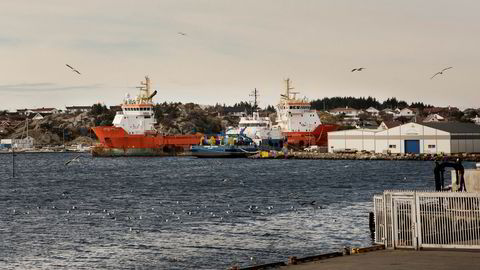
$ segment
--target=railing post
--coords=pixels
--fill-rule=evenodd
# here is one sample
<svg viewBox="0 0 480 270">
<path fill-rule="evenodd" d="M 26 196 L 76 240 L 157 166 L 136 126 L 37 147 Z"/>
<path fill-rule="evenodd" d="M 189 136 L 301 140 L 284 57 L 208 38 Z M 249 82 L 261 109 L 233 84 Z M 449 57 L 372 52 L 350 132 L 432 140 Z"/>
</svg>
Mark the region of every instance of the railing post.
<svg viewBox="0 0 480 270">
<path fill-rule="evenodd" d="M 416 233 L 417 241 L 416 248 L 417 250 L 421 249 L 422 243 L 422 227 L 421 214 L 420 201 L 420 197 L 419 193 L 415 192 L 415 200 L 416 208 L 415 206 L 416 218 Z"/>
</svg>

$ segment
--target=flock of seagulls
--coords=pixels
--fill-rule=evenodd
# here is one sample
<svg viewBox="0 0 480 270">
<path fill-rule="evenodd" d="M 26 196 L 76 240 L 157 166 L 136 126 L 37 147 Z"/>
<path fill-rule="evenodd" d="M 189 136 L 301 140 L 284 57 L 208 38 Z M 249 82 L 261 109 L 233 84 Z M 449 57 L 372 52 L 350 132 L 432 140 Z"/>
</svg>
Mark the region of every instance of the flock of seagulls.
<svg viewBox="0 0 480 270">
<path fill-rule="evenodd" d="M 450 66 L 451 67 L 447 67 L 438 72 L 437 72 L 429 79 L 432 79 L 436 77 L 438 75 L 443 75 L 443 72 L 449 69 L 454 68 Z M 351 69 L 351 72 L 360 72 L 366 69 L 365 67 L 358 67 L 360 68 L 355 68 Z M 68 64 L 65 65 L 72 70 L 74 72 L 75 72 L 80 75 L 81 73 L 76 69 L 75 68 Z M 179 31 L 177 34 L 183 36 L 187 36 L 187 33 Z"/>
<path fill-rule="evenodd" d="M 430 79 L 432 79 L 436 77 L 438 75 L 443 75 L 443 72 L 446 72 L 444 71 L 454 68 L 450 66 L 450 67 L 443 68 L 441 71 L 435 73 Z M 365 67 L 361 67 L 359 68 L 354 68 L 350 71 L 353 72 L 359 72 L 365 70 L 363 69 L 367 69 Z"/>
</svg>

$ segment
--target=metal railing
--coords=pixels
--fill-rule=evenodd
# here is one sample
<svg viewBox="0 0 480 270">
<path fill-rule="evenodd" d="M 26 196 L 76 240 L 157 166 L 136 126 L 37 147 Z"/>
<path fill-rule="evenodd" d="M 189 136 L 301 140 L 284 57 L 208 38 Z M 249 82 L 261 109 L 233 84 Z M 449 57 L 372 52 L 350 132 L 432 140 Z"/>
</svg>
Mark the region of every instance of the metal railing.
<svg viewBox="0 0 480 270">
<path fill-rule="evenodd" d="M 375 243 L 384 245 L 388 248 L 455 248 L 480 249 L 480 193 L 456 192 L 427 192 L 405 191 L 385 191 L 383 195 L 374 195 L 375 228 Z"/>
</svg>

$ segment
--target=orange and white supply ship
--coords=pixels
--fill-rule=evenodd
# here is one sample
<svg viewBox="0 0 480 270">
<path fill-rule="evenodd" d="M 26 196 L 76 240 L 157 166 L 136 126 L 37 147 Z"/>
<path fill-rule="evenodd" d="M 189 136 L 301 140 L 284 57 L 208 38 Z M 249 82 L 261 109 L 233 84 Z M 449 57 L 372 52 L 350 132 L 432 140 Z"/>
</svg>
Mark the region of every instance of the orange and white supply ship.
<svg viewBox="0 0 480 270">
<path fill-rule="evenodd" d="M 312 110 L 310 102 L 306 98 L 300 99 L 296 97 L 299 92 L 292 92 L 293 88 L 290 84 L 290 79 L 285 79 L 286 87 L 285 94 L 281 94 L 281 98 L 279 103 L 277 106 L 277 124 L 282 131 L 284 136 L 287 140 L 289 146 L 297 146 L 302 147 L 312 145 L 327 146 L 328 142 L 327 132 L 336 130 L 339 126 L 331 124 L 322 124 L 316 110 Z"/>
<path fill-rule="evenodd" d="M 158 156 L 175 155 L 186 150 L 189 150 L 192 145 L 196 145 L 200 143 L 202 135 L 166 135 L 160 134 L 154 127 L 155 121 L 152 98 L 156 95 L 157 91 L 151 92 L 150 80 L 147 75 L 145 82 L 141 82 L 142 86 L 138 87 L 141 93 L 135 98 L 131 98 L 128 93 L 121 106 L 122 111 L 118 112 L 113 121 L 113 126 L 102 126 L 94 127 L 93 130 L 100 141 L 100 144 L 92 148 L 92 156 Z"/>
</svg>

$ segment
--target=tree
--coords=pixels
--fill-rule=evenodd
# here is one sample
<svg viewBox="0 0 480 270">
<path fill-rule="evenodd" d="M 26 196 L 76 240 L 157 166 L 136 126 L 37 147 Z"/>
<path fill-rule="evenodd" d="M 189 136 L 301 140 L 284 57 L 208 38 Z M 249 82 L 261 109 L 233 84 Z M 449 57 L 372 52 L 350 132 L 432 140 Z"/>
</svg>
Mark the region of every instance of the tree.
<svg viewBox="0 0 480 270">
<path fill-rule="evenodd" d="M 89 114 L 95 116 L 110 112 L 109 111 L 109 110 L 104 104 L 96 103 L 97 104 L 93 104 L 92 107 L 91 112 L 90 110 Z"/>
</svg>

